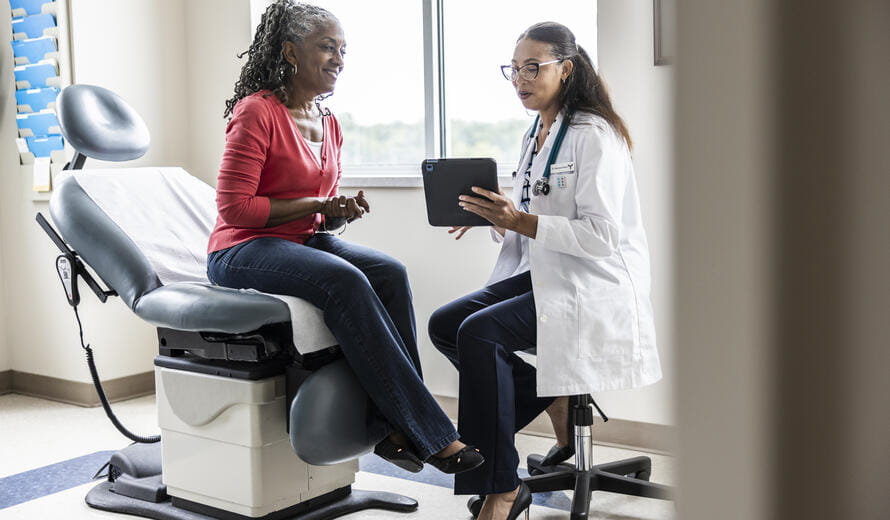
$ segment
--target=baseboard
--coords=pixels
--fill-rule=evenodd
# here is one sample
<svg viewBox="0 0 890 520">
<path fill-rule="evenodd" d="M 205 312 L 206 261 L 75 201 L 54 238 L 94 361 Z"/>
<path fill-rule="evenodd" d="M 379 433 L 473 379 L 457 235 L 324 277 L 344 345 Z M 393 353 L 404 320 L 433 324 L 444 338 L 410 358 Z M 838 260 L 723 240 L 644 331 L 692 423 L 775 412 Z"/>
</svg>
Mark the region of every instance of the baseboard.
<svg viewBox="0 0 890 520">
<path fill-rule="evenodd" d="M 610 418 L 608 422 L 604 423 L 597 417 L 593 429 L 593 438 L 597 444 L 614 446 L 661 454 L 672 454 L 676 452 L 677 440 L 677 432 L 674 426 Z M 520 432 L 526 434 L 554 438 L 552 427 L 546 414 L 542 414 Z M 456 398 L 441 396 L 436 395 L 436 399 L 449 417 L 456 422 L 458 407 Z"/>
<path fill-rule="evenodd" d="M 12 390 L 12 370 L 7 370 L 0 372 L 0 395 L 11 392 Z"/>
<path fill-rule="evenodd" d="M 101 404 L 93 384 L 16 371 L 8 371 L 10 381 L 9 390 L 14 393 L 47 399 L 87 407 L 95 407 Z M 110 402 L 120 401 L 151 394 L 155 392 L 155 380 L 153 371 L 109 380 L 102 382 L 103 388 Z M 0 374 L 0 388 L 2 388 L 3 374 Z"/>
</svg>

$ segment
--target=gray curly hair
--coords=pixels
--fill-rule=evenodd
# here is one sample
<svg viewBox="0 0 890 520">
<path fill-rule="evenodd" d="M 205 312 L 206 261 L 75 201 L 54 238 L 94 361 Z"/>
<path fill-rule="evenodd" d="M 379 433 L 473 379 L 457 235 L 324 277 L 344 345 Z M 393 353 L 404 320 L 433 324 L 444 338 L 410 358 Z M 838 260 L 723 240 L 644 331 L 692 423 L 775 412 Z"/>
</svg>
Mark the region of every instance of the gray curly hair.
<svg viewBox="0 0 890 520">
<path fill-rule="evenodd" d="M 286 86 L 293 74 L 293 68 L 282 55 L 282 47 L 285 40 L 299 44 L 311 33 L 323 25 L 339 21 L 332 13 L 318 6 L 286 0 L 277 0 L 266 9 L 257 28 L 253 41 L 247 50 L 238 55 L 240 59 L 246 54 L 248 58 L 235 85 L 233 97 L 226 101 L 225 118 L 231 117 L 236 103 L 243 98 L 261 90 L 269 90 L 284 104 L 289 103 Z"/>
</svg>

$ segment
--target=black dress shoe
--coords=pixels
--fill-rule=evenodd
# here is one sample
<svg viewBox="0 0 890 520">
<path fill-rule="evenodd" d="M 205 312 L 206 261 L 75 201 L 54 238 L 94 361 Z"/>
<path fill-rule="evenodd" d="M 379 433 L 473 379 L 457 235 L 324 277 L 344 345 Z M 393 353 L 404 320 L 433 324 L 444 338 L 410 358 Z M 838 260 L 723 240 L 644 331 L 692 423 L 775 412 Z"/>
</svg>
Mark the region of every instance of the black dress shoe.
<svg viewBox="0 0 890 520">
<path fill-rule="evenodd" d="M 525 512 L 525 516 L 526 520 L 529 518 L 530 506 L 532 502 L 532 494 L 529 487 L 525 482 L 521 482 L 519 489 L 506 519 L 507 520 L 514 520 L 518 518 L 521 513 Z"/>
<path fill-rule="evenodd" d="M 553 466 L 561 463 L 567 460 L 575 454 L 575 448 L 572 444 L 560 448 L 558 445 L 554 445 L 541 460 L 541 465 L 546 466 Z"/>
<path fill-rule="evenodd" d="M 455 474 L 475 469 L 484 463 L 484 458 L 476 447 L 466 446 L 458 452 L 448 457 L 431 456 L 426 462 L 431 464 L 442 472 L 448 474 Z"/>
<path fill-rule="evenodd" d="M 516 497 L 507 519 L 515 519 L 524 509 L 526 513 L 526 519 L 528 519 L 530 507 L 532 500 L 532 495 L 527 485 L 522 481 Z M 485 495 L 475 495 L 468 500 L 467 507 L 474 519 L 478 518 L 485 501 Z"/>
<path fill-rule="evenodd" d="M 374 453 L 389 462 L 407 471 L 414 473 L 420 472 L 423 468 L 423 463 L 415 453 L 410 449 L 405 447 L 399 446 L 387 437 L 375 446 Z"/>
</svg>

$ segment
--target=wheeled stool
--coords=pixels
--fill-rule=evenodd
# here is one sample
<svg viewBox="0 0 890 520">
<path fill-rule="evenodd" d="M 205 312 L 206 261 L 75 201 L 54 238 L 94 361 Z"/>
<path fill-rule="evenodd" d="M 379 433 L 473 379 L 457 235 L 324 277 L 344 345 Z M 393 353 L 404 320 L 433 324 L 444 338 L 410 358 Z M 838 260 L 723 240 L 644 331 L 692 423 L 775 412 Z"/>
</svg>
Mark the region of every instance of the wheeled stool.
<svg viewBox="0 0 890 520">
<path fill-rule="evenodd" d="M 570 519 L 577 520 L 588 518 L 591 494 L 596 490 L 666 500 L 671 500 L 673 493 L 670 487 L 648 481 L 651 476 L 651 458 L 642 456 L 597 465 L 593 465 L 593 452 L 592 431 L 595 402 L 589 394 L 571 396 L 569 401 L 571 421 L 574 430 L 575 464 L 565 463 L 549 466 L 542 464 L 543 455 L 533 454 L 527 458 L 529 477 L 523 479 L 533 494 L 538 493 L 570 490 L 574 491 Z M 483 500 L 479 497 L 475 497 L 468 502 L 468 507 L 474 518 L 478 516 Z M 609 419 L 597 408 L 604 420 Z"/>
</svg>

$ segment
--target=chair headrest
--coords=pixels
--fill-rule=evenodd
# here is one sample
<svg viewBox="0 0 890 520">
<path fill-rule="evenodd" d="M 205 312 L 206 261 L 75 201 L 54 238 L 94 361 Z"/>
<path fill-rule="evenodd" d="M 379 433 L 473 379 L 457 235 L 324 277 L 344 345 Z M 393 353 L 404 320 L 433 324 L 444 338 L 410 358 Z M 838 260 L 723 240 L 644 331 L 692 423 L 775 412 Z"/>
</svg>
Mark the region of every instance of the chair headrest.
<svg viewBox="0 0 890 520">
<path fill-rule="evenodd" d="M 87 157 L 109 161 L 125 161 L 138 158 L 145 154 L 150 145 L 150 134 L 144 121 L 134 109 L 115 93 L 107 89 L 92 85 L 79 84 L 66 87 L 59 95 L 56 102 L 58 117 L 62 134 L 69 143 L 79 152 Z"/>
</svg>

